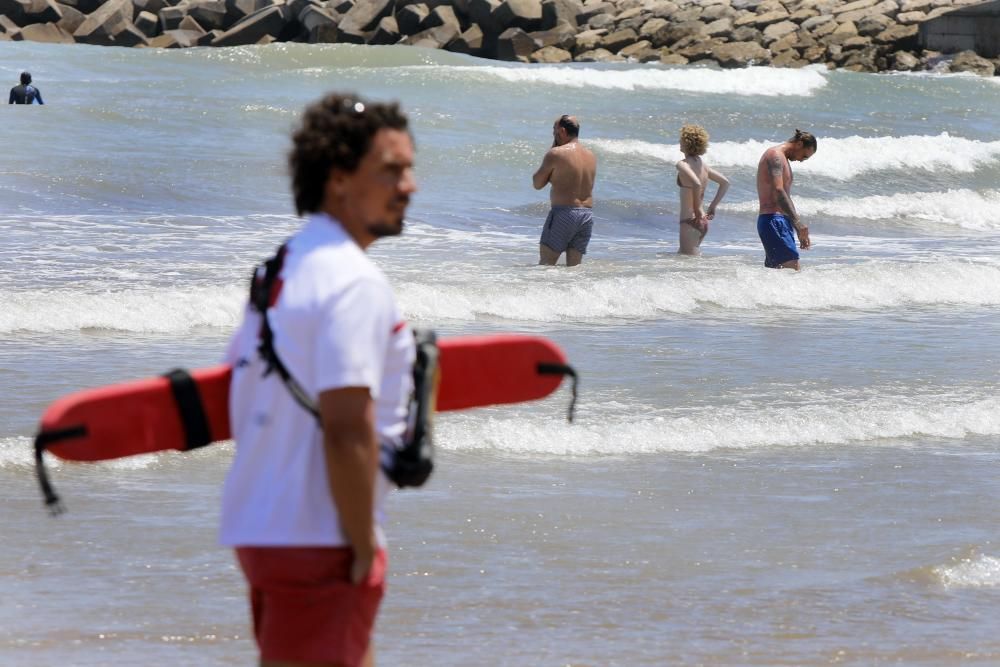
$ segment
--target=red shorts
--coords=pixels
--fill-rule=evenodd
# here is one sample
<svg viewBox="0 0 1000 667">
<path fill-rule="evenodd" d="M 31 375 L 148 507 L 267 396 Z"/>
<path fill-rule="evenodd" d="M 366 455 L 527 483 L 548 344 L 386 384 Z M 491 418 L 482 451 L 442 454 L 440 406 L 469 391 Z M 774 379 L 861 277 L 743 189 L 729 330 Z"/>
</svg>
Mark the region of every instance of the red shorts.
<svg viewBox="0 0 1000 667">
<path fill-rule="evenodd" d="M 353 555 L 351 548 L 309 547 L 243 547 L 235 549 L 238 559 L 249 585 L 254 631 L 262 660 L 341 664 L 351 666 L 360 664 L 366 653 L 379 605 L 385 589 L 386 553 L 380 548 L 365 581 L 356 586 L 350 583 L 350 571 Z"/>
</svg>

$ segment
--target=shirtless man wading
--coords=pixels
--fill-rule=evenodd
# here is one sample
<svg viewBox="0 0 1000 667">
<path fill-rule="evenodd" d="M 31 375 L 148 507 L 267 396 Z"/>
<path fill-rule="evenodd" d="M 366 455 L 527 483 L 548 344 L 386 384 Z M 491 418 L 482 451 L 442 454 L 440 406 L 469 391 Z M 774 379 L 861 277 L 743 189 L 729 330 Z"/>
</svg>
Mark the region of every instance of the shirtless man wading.
<svg viewBox="0 0 1000 667">
<path fill-rule="evenodd" d="M 566 266 L 579 265 L 590 241 L 593 222 L 592 210 L 593 202 L 592 190 L 596 175 L 596 156 L 578 141 L 580 124 L 574 116 L 562 115 L 553 126 L 553 144 L 544 157 L 540 167 L 533 176 L 533 186 L 539 190 L 551 183 L 550 198 L 551 210 L 544 224 L 540 241 L 540 265 L 555 265 L 562 253 L 566 252 Z"/>
<path fill-rule="evenodd" d="M 758 233 L 765 251 L 765 266 L 771 268 L 792 268 L 799 271 L 799 255 L 792 229 L 798 237 L 798 248 L 809 249 L 811 245 L 808 227 L 802 223 L 790 196 L 793 177 L 789 162 L 808 160 L 817 150 L 817 139 L 810 133 L 796 129 L 794 136 L 782 144 L 768 149 L 760 159 L 757 174 L 757 187 L 759 198 L 759 214 L 757 222 Z"/>
</svg>

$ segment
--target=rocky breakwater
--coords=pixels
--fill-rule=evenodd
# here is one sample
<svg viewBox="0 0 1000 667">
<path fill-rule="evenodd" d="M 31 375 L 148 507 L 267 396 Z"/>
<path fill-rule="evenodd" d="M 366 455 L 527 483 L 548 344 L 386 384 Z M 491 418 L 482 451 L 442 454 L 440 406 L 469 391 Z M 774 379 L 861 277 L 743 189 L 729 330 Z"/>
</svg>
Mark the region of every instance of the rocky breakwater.
<svg viewBox="0 0 1000 667">
<path fill-rule="evenodd" d="M 817 63 L 858 71 L 937 69 L 994 75 L 998 63 L 969 52 L 950 56 L 919 51 L 917 40 L 919 23 L 978 0 L 605 0 L 0 0 L 0 39 L 147 47 L 234 46 L 284 41 L 386 45 L 399 44 L 447 50 L 501 60 L 542 63 L 638 61 L 671 64 L 712 61 L 723 67 L 741 67 L 753 64 L 796 67 Z"/>
</svg>

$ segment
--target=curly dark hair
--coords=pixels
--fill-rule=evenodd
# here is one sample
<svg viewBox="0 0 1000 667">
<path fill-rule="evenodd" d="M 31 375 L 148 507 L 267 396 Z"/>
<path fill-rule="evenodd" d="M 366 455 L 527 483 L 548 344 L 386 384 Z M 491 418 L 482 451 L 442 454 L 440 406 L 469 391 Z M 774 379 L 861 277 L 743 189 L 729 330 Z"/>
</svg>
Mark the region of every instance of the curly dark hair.
<svg viewBox="0 0 1000 667">
<path fill-rule="evenodd" d="M 352 173 L 369 150 L 373 136 L 382 129 L 408 130 L 408 121 L 397 104 L 371 103 L 353 94 L 331 93 L 309 106 L 305 111 L 300 125 L 292 134 L 293 145 L 288 157 L 296 209 L 299 216 L 320 210 L 326 185 L 331 171 L 336 168 Z"/>
</svg>

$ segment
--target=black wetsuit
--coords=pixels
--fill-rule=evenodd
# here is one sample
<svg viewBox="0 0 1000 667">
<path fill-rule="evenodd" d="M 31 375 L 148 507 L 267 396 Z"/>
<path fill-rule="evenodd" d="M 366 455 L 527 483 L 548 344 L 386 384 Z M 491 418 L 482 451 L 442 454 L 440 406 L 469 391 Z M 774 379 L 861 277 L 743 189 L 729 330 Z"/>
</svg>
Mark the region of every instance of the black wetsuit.
<svg viewBox="0 0 1000 667">
<path fill-rule="evenodd" d="M 9 104 L 31 104 L 36 101 L 39 104 L 44 104 L 39 90 L 31 84 L 21 84 L 12 88 L 10 92 Z"/>
</svg>

